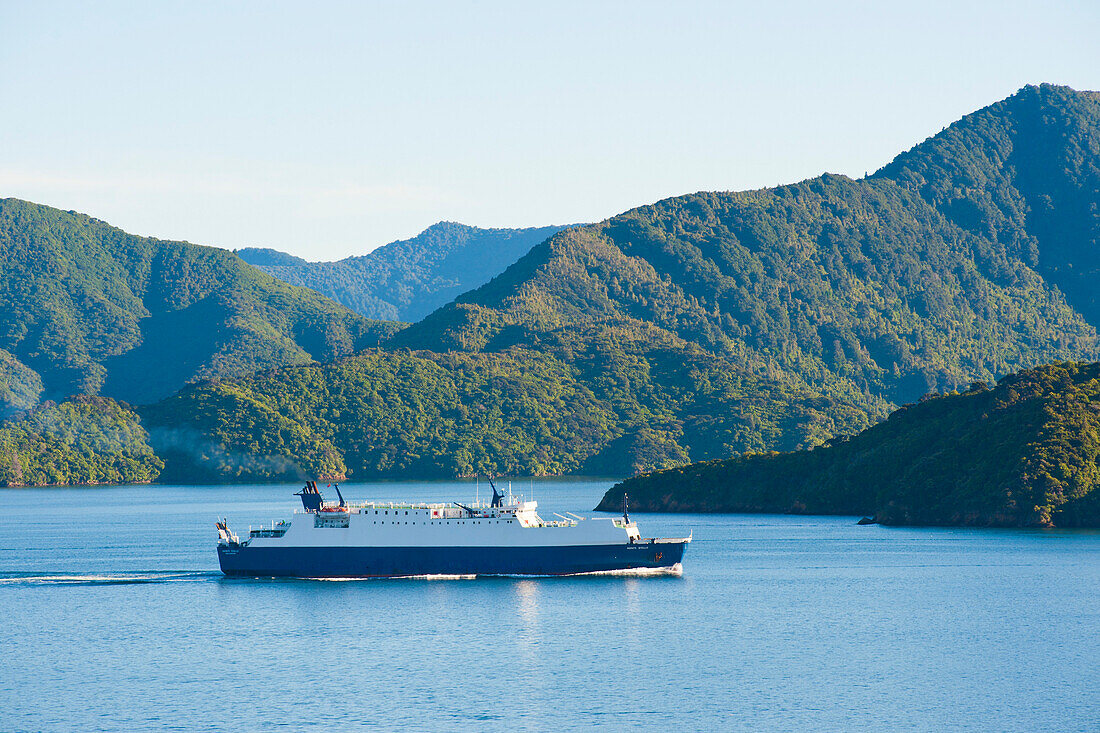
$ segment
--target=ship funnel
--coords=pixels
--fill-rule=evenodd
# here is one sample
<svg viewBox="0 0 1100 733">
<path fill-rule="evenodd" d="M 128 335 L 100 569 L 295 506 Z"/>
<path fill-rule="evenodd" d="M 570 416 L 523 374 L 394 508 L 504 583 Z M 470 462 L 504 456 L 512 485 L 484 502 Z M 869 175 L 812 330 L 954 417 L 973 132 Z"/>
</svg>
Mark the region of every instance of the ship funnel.
<svg viewBox="0 0 1100 733">
<path fill-rule="evenodd" d="M 488 477 L 493 493 L 493 498 L 491 503 L 491 507 L 501 507 L 504 494 L 498 491 L 491 477 Z"/>
<path fill-rule="evenodd" d="M 314 481 L 307 481 L 305 487 L 294 495 L 301 497 L 305 512 L 316 512 L 320 510 L 323 504 L 323 498 Z"/>
</svg>

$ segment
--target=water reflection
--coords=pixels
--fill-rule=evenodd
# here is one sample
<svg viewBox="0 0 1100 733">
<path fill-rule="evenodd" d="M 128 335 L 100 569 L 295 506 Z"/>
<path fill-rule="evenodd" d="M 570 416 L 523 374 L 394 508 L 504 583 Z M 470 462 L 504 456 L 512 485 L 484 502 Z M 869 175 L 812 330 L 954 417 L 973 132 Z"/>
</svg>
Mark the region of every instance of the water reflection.
<svg viewBox="0 0 1100 733">
<path fill-rule="evenodd" d="M 541 584 L 538 580 L 526 579 L 516 581 L 514 591 L 517 609 L 517 615 L 520 626 L 518 638 L 520 652 L 525 661 L 534 662 L 538 656 L 539 640 L 541 636 L 539 598 Z"/>
</svg>

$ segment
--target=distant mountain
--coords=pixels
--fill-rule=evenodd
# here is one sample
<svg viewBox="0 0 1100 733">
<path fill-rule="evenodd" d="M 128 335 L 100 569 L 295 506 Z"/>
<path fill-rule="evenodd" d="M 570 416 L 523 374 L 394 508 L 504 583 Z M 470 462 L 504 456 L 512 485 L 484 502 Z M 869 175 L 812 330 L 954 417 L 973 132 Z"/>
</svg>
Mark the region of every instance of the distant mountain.
<svg viewBox="0 0 1100 733">
<path fill-rule="evenodd" d="M 233 252 L 246 262 L 254 266 L 262 268 L 272 266 L 303 266 L 311 264 L 304 259 L 276 250 L 268 248 L 241 248 Z"/>
<path fill-rule="evenodd" d="M 903 402 L 1042 363 L 1098 357 L 1097 325 L 1083 289 L 1067 298 L 1077 267 L 1090 268 L 1097 197 L 1092 164 L 1100 122 L 1094 94 L 1034 86 L 957 123 L 866 180 L 831 175 L 759 192 L 689 194 L 630 211 L 598 224 L 564 230 L 538 245 L 500 275 L 392 337 L 364 378 L 387 411 L 357 427 L 342 397 L 300 399 L 297 383 L 306 377 L 318 395 L 333 394 L 332 375 L 324 368 L 260 377 L 213 391 L 191 389 L 172 402 L 172 421 L 201 424 L 205 435 L 233 450 L 250 445 L 226 406 L 243 402 L 274 416 L 302 415 L 287 430 L 321 430 L 353 476 L 504 472 L 629 472 L 743 453 L 804 448 L 869 425 Z M 472 364 L 500 364 L 497 375 L 480 387 L 405 388 L 406 373 L 434 373 L 458 352 Z M 522 388 L 509 410 L 495 389 L 526 384 L 526 372 L 555 375 L 554 399 Z M 475 453 L 446 426 L 491 405 L 492 422 L 468 428 L 487 448 Z M 577 414 L 597 416 L 587 438 L 564 451 L 549 447 Z M 345 439 L 351 431 L 368 431 L 371 459 Z M 1051 218 L 1033 212 L 1046 198 L 1059 216 Z M 1061 120 L 1058 124 L 1024 124 L 1029 120 Z"/>
<path fill-rule="evenodd" d="M 851 438 L 809 451 L 746 456 L 665 470 L 632 478 L 609 489 L 598 508 L 609 512 L 621 509 L 623 492 L 628 493 L 631 508 L 641 511 L 748 512 L 873 515 L 880 524 L 931 525 L 1100 527 L 1100 364 L 1065 363 L 1030 370 L 1002 379 L 994 390 L 978 382 L 964 392 L 934 397 L 898 410 L 886 420 Z"/>
<path fill-rule="evenodd" d="M 139 404 L 169 396 L 189 381 L 237 376 L 261 369 L 332 359 L 375 344 L 395 330 L 396 325 L 371 322 L 312 291 L 286 285 L 221 249 L 134 236 L 87 216 L 14 199 L 0 201 L 0 377 L 7 411 L 30 408 L 41 398 L 60 399 L 76 394 L 99 393 Z"/>
<path fill-rule="evenodd" d="M 535 245 L 564 228 L 555 226 L 520 229 L 482 229 L 451 222 L 441 222 L 430 227 L 415 237 L 384 245 L 363 256 L 350 257 L 336 262 L 310 262 L 270 249 L 242 249 L 235 253 L 244 260 L 291 284 L 312 288 L 368 318 L 404 321 L 418 320 L 463 292 L 481 285 L 516 261 Z"/>
</svg>

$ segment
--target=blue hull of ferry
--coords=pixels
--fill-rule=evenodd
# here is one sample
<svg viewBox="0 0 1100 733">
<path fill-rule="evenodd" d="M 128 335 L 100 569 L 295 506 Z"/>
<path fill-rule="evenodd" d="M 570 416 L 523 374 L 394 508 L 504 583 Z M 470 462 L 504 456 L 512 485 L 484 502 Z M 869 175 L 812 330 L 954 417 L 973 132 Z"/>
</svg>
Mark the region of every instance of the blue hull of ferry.
<svg viewBox="0 0 1100 733">
<path fill-rule="evenodd" d="M 327 578 L 364 577 L 400 577 L 430 575 L 560 575 L 646 568 L 667 568 L 681 562 L 687 542 L 637 542 L 628 544 L 533 547 L 261 547 L 222 545 L 218 548 L 221 571 L 229 576 Z"/>
</svg>

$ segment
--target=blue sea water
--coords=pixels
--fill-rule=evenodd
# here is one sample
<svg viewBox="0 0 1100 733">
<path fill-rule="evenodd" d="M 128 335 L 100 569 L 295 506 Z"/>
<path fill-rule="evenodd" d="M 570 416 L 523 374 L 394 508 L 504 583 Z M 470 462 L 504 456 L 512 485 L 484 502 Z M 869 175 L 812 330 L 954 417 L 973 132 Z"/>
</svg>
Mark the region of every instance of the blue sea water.
<svg viewBox="0 0 1100 733">
<path fill-rule="evenodd" d="M 165 486 L 0 491 L 0 731 L 554 730 L 934 731 L 1098 731 L 1100 721 L 1100 532 L 882 528 L 855 525 L 855 517 L 637 514 L 644 536 L 694 533 L 681 576 L 328 581 L 224 579 L 217 571 L 214 519 L 225 515 L 238 531 L 287 516 L 296 503 L 290 486 L 186 487 Z M 589 512 L 610 482 L 545 480 L 515 486 L 539 501 L 541 511 Z M 345 485 L 350 499 L 470 499 L 472 482 Z"/>
</svg>

